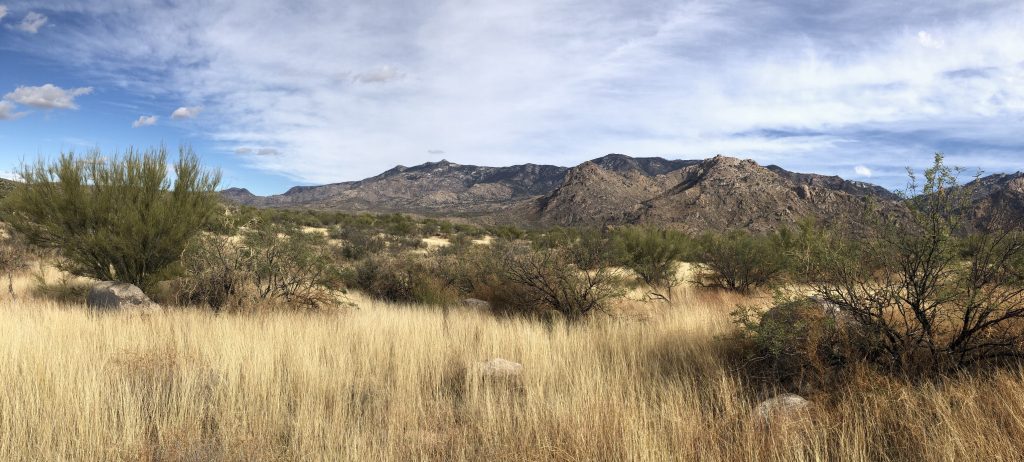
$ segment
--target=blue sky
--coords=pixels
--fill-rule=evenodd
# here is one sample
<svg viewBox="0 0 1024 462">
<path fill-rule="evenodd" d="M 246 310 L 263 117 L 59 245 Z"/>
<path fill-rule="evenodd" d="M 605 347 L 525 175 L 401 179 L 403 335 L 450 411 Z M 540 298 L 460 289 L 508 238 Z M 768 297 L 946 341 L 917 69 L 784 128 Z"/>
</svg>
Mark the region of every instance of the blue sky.
<svg viewBox="0 0 1024 462">
<path fill-rule="evenodd" d="M 262 194 L 283 192 L 290 186 L 360 179 L 393 167 L 443 159 L 466 164 L 503 165 L 528 162 L 570 165 L 611 152 L 675 158 L 702 158 L 721 153 L 779 165 L 792 170 L 834 174 L 895 188 L 905 183 L 904 168 L 926 166 L 935 150 L 947 153 L 951 163 L 991 173 L 1024 170 L 1024 1 L 660 1 L 604 0 L 432 1 L 114 1 L 0 1 L 0 172 L 11 172 L 23 160 L 97 148 L 109 152 L 135 146 L 191 144 L 207 164 L 223 169 L 225 186 L 245 187 Z"/>
</svg>

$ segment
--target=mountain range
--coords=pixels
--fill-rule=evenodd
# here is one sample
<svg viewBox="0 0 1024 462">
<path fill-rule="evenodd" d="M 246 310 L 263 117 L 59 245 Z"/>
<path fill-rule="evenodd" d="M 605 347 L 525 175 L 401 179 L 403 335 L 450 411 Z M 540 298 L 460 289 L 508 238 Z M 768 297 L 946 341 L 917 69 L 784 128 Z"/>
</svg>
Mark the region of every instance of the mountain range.
<svg viewBox="0 0 1024 462">
<path fill-rule="evenodd" d="M 364 180 L 323 185 L 294 187 L 283 194 L 261 197 L 239 188 L 224 189 L 221 196 L 235 203 L 261 207 L 304 208 L 352 212 L 395 212 L 452 218 L 459 217 L 486 224 L 514 224 L 520 226 L 594 226 L 652 223 L 690 231 L 741 229 L 760 231 L 775 229 L 809 217 L 825 223 L 856 216 L 863 211 L 865 201 L 872 200 L 884 207 L 899 207 L 900 196 L 880 186 L 833 176 L 791 172 L 774 165 L 762 166 L 753 161 L 721 156 L 700 160 L 671 160 L 655 157 L 638 158 L 612 153 L 573 167 L 529 164 L 501 167 L 462 165 L 442 160 L 411 167 L 399 166 Z M 977 180 L 974 213 L 982 221 L 1007 211 L 1018 218 L 1024 215 L 1024 173 L 1009 175 L 994 175 Z"/>
</svg>

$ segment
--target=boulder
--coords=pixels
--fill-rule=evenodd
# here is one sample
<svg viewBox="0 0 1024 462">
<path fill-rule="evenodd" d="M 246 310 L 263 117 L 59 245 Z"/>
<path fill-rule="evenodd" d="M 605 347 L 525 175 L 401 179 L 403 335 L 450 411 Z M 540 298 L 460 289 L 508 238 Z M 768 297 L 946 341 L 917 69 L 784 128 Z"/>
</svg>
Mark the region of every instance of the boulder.
<svg viewBox="0 0 1024 462">
<path fill-rule="evenodd" d="M 755 409 L 755 413 L 757 417 L 766 422 L 783 420 L 789 421 L 806 417 L 808 411 L 814 404 L 799 395 L 786 393 L 766 400 L 757 405 Z"/>
<path fill-rule="evenodd" d="M 478 365 L 479 372 L 482 377 L 490 379 L 515 379 L 521 376 L 523 368 L 522 364 L 500 358 L 494 358 L 489 360 L 479 362 Z"/>
<path fill-rule="evenodd" d="M 151 301 L 147 295 L 138 287 L 128 283 L 106 281 L 95 284 L 90 290 L 87 297 L 87 306 L 92 309 L 100 311 L 139 310 L 147 311 L 159 309 L 159 305 Z"/>
<path fill-rule="evenodd" d="M 855 319 L 847 313 L 840 310 L 838 306 L 818 296 L 812 296 L 776 305 L 763 314 L 760 321 L 762 326 L 775 325 L 782 327 L 794 327 L 801 330 L 824 328 L 830 330 L 848 330 L 860 327 Z"/>
<path fill-rule="evenodd" d="M 463 300 L 463 306 L 472 309 L 482 311 L 491 311 L 492 307 L 490 303 L 484 300 L 473 298 L 468 298 Z"/>
</svg>

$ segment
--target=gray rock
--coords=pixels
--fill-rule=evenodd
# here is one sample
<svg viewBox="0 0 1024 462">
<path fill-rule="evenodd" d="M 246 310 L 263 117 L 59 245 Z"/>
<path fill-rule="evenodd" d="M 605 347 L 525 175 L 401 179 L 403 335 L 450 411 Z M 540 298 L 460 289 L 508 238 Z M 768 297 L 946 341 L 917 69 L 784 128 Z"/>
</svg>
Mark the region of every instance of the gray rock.
<svg viewBox="0 0 1024 462">
<path fill-rule="evenodd" d="M 492 307 L 490 303 L 486 301 L 474 298 L 468 298 L 462 301 L 464 307 L 482 311 L 491 311 Z"/>
<path fill-rule="evenodd" d="M 523 368 L 522 364 L 500 358 L 494 358 L 489 360 L 479 362 L 478 367 L 480 375 L 485 378 L 500 379 L 513 379 L 521 376 Z"/>
<path fill-rule="evenodd" d="M 100 311 L 139 310 L 149 311 L 159 309 L 159 305 L 151 301 L 141 289 L 131 284 L 112 281 L 106 281 L 95 284 L 90 290 L 87 297 L 87 306 L 92 309 Z"/>
<path fill-rule="evenodd" d="M 756 416 L 765 421 L 782 420 L 790 420 L 805 416 L 807 411 L 812 407 L 813 403 L 796 394 L 790 394 L 786 393 L 761 402 L 755 409 Z"/>
</svg>

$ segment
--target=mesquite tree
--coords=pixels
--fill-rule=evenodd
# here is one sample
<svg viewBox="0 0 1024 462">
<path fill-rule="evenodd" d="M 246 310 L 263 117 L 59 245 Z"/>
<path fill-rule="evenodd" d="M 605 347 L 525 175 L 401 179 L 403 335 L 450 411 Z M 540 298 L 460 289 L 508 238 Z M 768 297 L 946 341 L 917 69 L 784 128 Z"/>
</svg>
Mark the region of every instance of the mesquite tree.
<svg viewBox="0 0 1024 462">
<path fill-rule="evenodd" d="M 876 359 L 900 371 L 940 371 L 965 367 L 988 361 L 1020 356 L 1024 350 L 1024 271 L 1024 237 L 1018 225 L 993 223 L 983 230 L 977 230 L 969 220 L 973 190 L 958 183 L 959 170 L 944 166 L 942 155 L 937 153 L 934 165 L 925 171 L 923 183 L 919 184 L 912 173 L 907 213 L 871 214 L 867 237 L 856 238 L 836 232 L 816 253 L 809 265 L 819 276 L 814 288 L 820 297 L 853 319 L 870 341 L 868 346 Z"/>
</svg>

